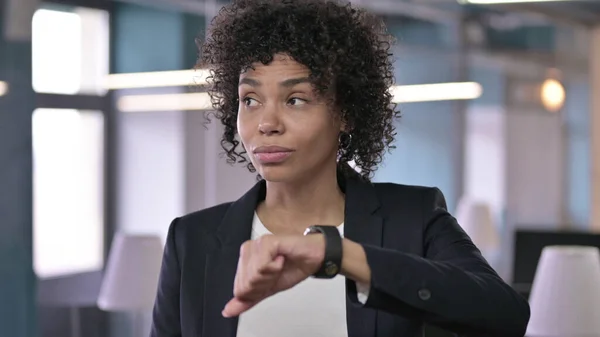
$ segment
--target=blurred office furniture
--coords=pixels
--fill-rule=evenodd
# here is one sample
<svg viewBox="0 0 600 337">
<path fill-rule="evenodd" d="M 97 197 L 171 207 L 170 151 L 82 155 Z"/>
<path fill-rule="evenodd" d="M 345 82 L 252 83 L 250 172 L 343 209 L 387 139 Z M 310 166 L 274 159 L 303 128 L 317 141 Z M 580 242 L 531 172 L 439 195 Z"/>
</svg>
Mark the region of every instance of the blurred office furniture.
<svg viewBox="0 0 600 337">
<path fill-rule="evenodd" d="M 108 333 L 108 320 L 105 313 L 98 309 L 96 305 L 101 282 L 101 271 L 92 271 L 83 273 L 38 279 L 37 300 L 40 337 L 66 336 L 71 337 L 105 337 Z"/>
<path fill-rule="evenodd" d="M 562 337 L 595 336 L 600 335 L 600 252 L 597 247 L 575 246 L 547 246 L 543 250 L 537 269 L 530 296 L 531 316 L 526 335 L 532 337 Z"/>
<path fill-rule="evenodd" d="M 562 245 L 573 246 L 588 246 L 600 248 L 600 234 L 576 231 L 556 230 L 518 230 L 515 232 L 512 277 L 512 286 L 523 295 L 528 297 L 535 275 L 537 266 L 541 256 L 542 250 L 547 246 Z M 523 224 L 517 227 L 525 227 Z"/>
<path fill-rule="evenodd" d="M 494 268 L 497 262 L 500 243 L 500 236 L 496 226 L 490 205 L 484 202 L 468 197 L 463 197 L 459 202 L 456 213 L 456 218 L 460 225 L 465 231 L 481 251 L 484 256 Z"/>
<path fill-rule="evenodd" d="M 141 337 L 143 333 L 143 314 L 153 307 L 156 294 L 162 259 L 163 247 L 160 237 L 152 235 L 136 235 L 119 233 L 114 237 L 97 302 L 99 308 L 106 311 L 123 312 L 129 312 L 134 314 L 134 336 Z"/>
</svg>

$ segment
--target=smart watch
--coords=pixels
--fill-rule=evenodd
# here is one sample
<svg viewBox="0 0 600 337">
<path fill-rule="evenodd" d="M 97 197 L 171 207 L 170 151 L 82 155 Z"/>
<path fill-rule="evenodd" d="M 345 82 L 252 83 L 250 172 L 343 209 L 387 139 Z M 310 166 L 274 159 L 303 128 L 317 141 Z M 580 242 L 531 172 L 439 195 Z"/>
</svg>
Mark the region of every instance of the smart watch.
<svg viewBox="0 0 600 337">
<path fill-rule="evenodd" d="M 340 271 L 342 262 L 343 252 L 342 238 L 339 231 L 336 226 L 314 225 L 307 228 L 303 235 L 320 234 L 324 235 L 325 241 L 325 254 L 323 263 L 317 272 L 312 277 L 329 279 L 335 277 Z"/>
</svg>

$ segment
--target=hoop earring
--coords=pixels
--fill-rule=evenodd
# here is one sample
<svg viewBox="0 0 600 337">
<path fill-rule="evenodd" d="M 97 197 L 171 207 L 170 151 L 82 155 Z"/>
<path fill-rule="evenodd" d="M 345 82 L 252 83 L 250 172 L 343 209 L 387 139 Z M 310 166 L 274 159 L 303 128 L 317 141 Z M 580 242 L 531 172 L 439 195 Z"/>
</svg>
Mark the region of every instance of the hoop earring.
<svg viewBox="0 0 600 337">
<path fill-rule="evenodd" d="M 352 136 L 350 133 L 344 132 L 340 132 L 338 139 L 339 146 L 338 153 L 338 158 L 340 158 L 346 154 L 350 148 L 352 141 Z"/>
</svg>

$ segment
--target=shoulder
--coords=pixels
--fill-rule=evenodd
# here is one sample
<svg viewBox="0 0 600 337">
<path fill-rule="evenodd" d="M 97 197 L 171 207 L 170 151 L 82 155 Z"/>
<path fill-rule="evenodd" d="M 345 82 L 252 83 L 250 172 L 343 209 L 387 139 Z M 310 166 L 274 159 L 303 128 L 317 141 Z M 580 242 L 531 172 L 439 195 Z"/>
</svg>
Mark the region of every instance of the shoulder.
<svg viewBox="0 0 600 337">
<path fill-rule="evenodd" d="M 188 223 L 207 222 L 214 222 L 214 220 L 220 220 L 224 215 L 233 203 L 234 202 L 226 202 L 207 208 L 190 213 L 184 215 L 179 218 L 181 222 Z"/>
<path fill-rule="evenodd" d="M 228 202 L 190 213 L 179 217 L 173 220 L 169 229 L 168 240 L 173 240 L 176 246 L 181 247 L 196 246 L 206 248 L 211 248 L 214 244 L 210 238 L 212 238 L 227 211 L 233 202 Z"/>
<path fill-rule="evenodd" d="M 379 191 L 390 193 L 403 195 L 411 195 L 409 196 L 421 195 L 431 193 L 439 189 L 435 187 L 424 186 L 414 185 L 409 185 L 393 183 L 385 182 L 376 182 L 378 183 L 373 183 L 374 187 Z"/>
<path fill-rule="evenodd" d="M 180 232 L 196 231 L 200 230 L 206 232 L 211 232 L 215 231 L 224 216 L 233 202 L 228 202 L 193 212 L 179 217 L 173 222 L 177 224 L 177 231 Z"/>
<path fill-rule="evenodd" d="M 392 183 L 374 183 L 373 185 L 380 201 L 384 207 L 389 206 L 397 207 L 399 205 L 405 205 L 413 209 L 421 209 L 425 211 L 434 210 L 440 208 L 447 209 L 444 195 L 439 188 L 435 187 L 412 185 L 408 185 Z"/>
<path fill-rule="evenodd" d="M 379 205 L 378 213 L 383 219 L 384 232 L 383 247 L 389 248 L 424 256 L 426 249 L 426 242 L 428 238 L 435 237 L 435 228 L 431 228 L 432 223 L 438 224 L 435 220 L 448 214 L 442 192 L 435 187 L 408 185 L 389 183 L 372 183 Z"/>
</svg>

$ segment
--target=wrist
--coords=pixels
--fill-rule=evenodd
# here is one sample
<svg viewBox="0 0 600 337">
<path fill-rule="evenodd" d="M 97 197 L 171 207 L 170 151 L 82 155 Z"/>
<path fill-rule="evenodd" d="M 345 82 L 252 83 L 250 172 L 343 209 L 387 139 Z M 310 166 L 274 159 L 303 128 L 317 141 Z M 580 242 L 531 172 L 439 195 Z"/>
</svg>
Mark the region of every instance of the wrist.
<svg viewBox="0 0 600 337">
<path fill-rule="evenodd" d="M 323 263 L 325 258 L 326 242 L 324 235 L 320 233 L 316 233 L 314 234 L 305 236 L 304 239 L 307 243 L 310 252 L 308 260 L 309 265 L 311 266 L 310 275 L 314 274 L 319 270 Z"/>
<path fill-rule="evenodd" d="M 364 284 L 370 284 L 371 278 L 371 270 L 368 263 L 364 249 L 360 244 L 344 238 L 342 242 L 344 252 L 341 267 L 340 274 L 356 282 Z"/>
<path fill-rule="evenodd" d="M 308 228 L 305 233 L 305 236 L 312 237 L 319 237 L 320 245 L 318 250 L 320 255 L 318 261 L 320 262 L 317 271 L 311 276 L 318 278 L 333 278 L 340 272 L 343 256 L 343 247 L 342 238 L 337 227 L 333 226 L 327 226 L 315 225 Z"/>
</svg>

